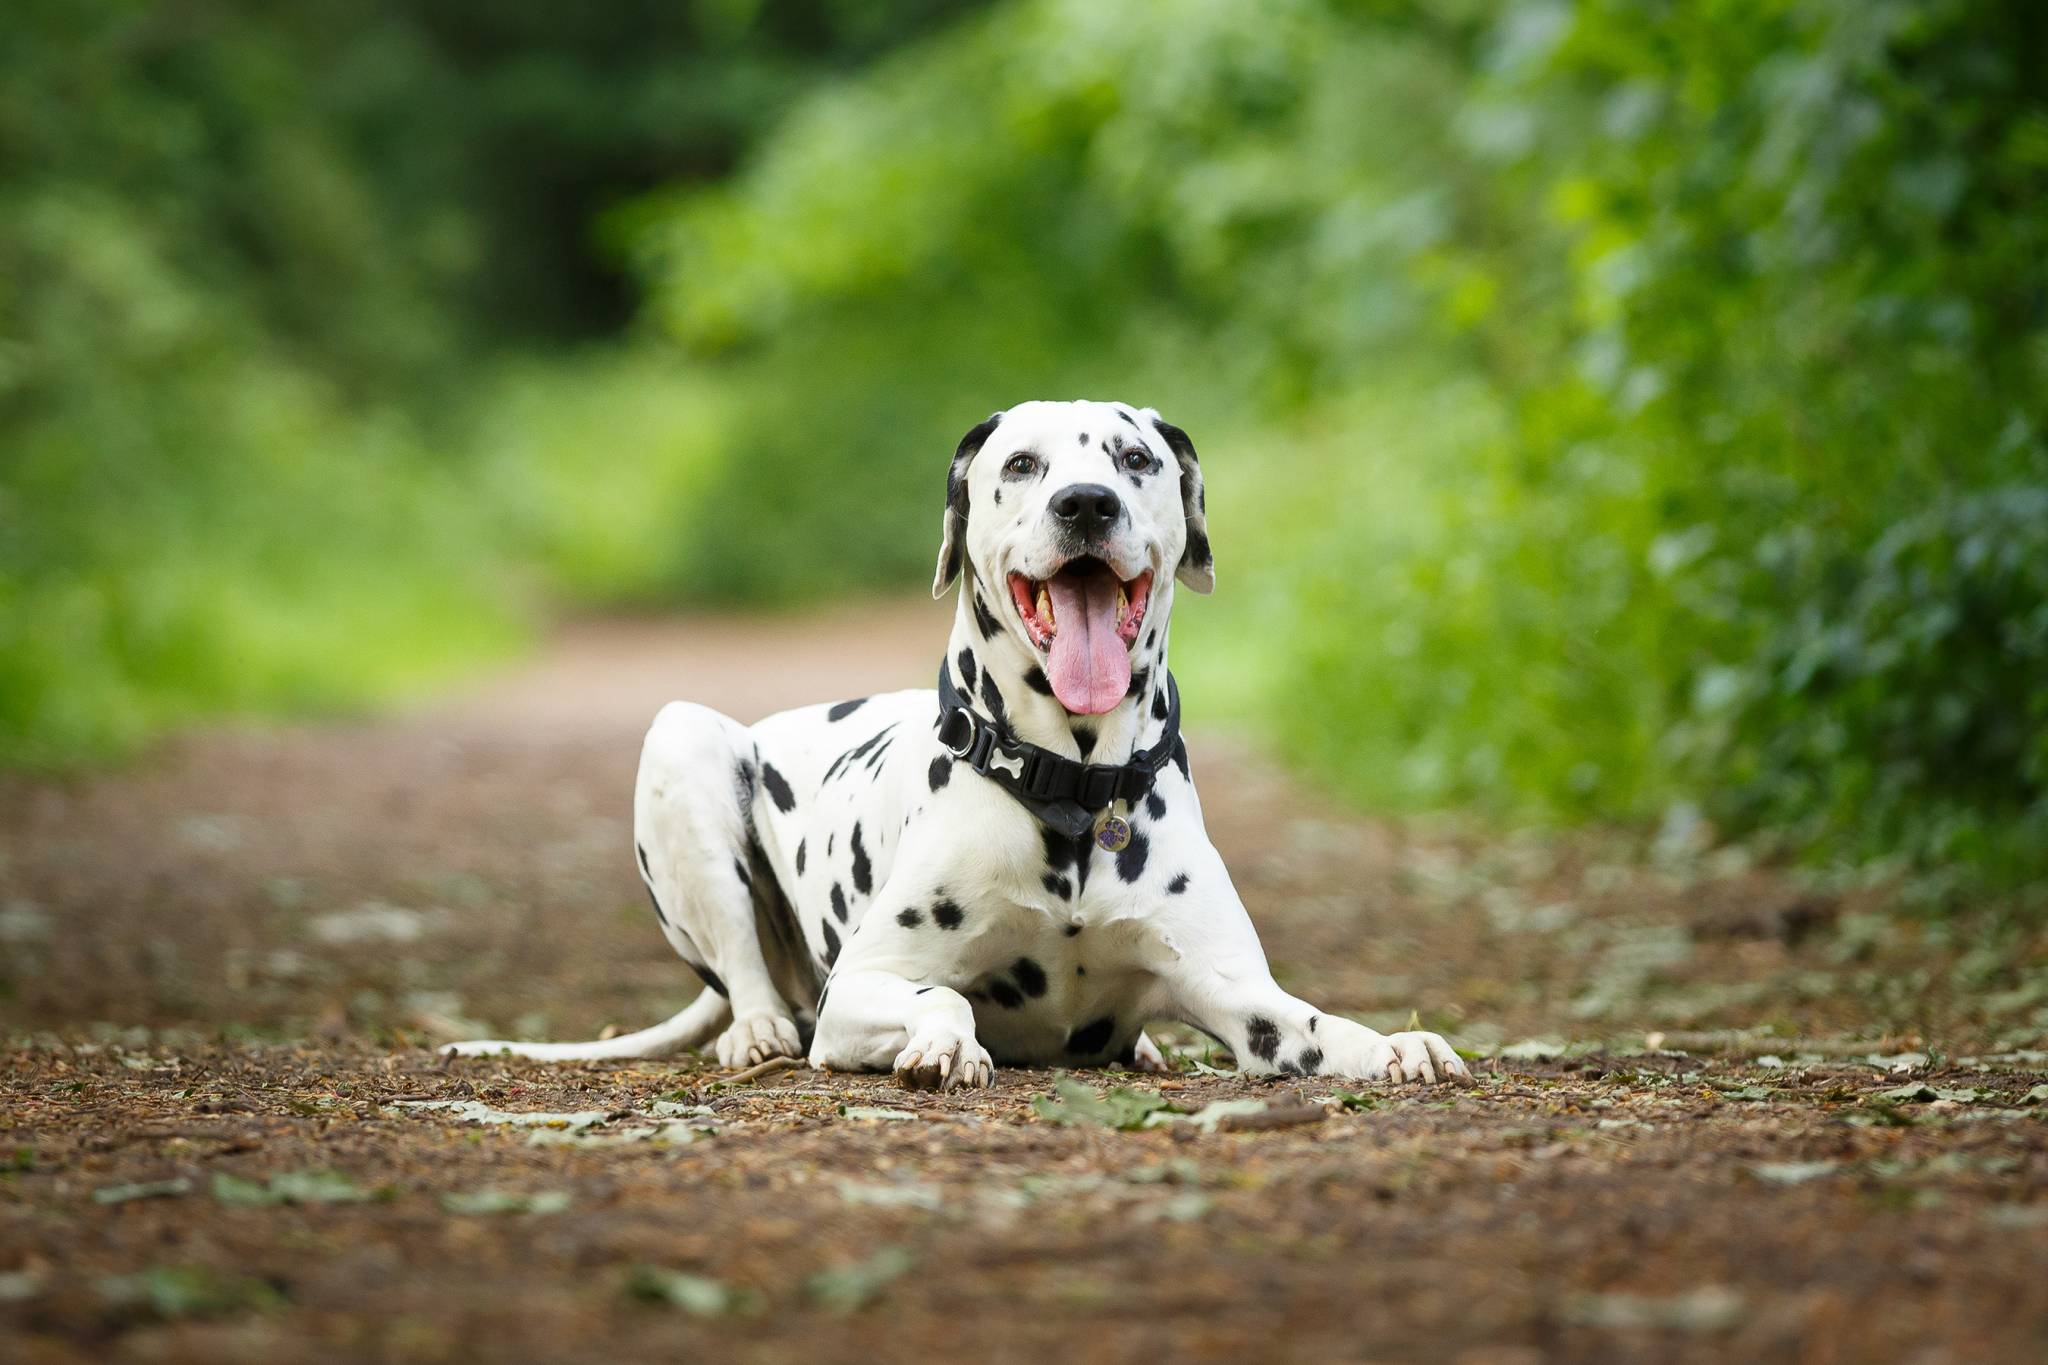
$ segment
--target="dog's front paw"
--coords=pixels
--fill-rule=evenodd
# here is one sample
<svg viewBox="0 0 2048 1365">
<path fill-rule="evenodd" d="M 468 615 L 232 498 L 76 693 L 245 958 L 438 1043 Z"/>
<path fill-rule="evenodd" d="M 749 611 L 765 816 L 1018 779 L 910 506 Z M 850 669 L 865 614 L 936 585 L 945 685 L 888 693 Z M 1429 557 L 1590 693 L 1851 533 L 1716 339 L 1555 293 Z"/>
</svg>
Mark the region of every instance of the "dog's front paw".
<svg viewBox="0 0 2048 1365">
<path fill-rule="evenodd" d="M 728 1067 L 741 1067 L 754 1065 L 782 1056 L 801 1058 L 803 1054 L 798 1033 L 793 1020 L 775 1014 L 761 1013 L 738 1018 L 716 1039 L 715 1050 L 720 1065 Z"/>
<path fill-rule="evenodd" d="M 944 1027 L 914 1035 L 893 1063 L 894 1079 L 906 1088 L 949 1090 L 956 1087 L 985 1087 L 993 1082 L 993 1064 L 989 1053 L 972 1037 Z"/>
<path fill-rule="evenodd" d="M 1471 1084 L 1469 1069 L 1446 1040 L 1434 1033 L 1422 1031 L 1404 1031 L 1385 1036 L 1373 1049 L 1367 1064 L 1367 1078 L 1402 1083 L 1413 1081 L 1433 1084 L 1440 1081 Z"/>
</svg>

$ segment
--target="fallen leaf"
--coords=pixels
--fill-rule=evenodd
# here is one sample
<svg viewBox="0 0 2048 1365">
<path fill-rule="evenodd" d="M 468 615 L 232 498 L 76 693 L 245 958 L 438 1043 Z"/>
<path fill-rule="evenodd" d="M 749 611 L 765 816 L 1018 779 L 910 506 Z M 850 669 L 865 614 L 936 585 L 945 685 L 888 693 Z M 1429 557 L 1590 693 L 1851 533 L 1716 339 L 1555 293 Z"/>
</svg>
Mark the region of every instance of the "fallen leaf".
<svg viewBox="0 0 2048 1365">
<path fill-rule="evenodd" d="M 573 1200 L 567 1191 L 516 1192 L 493 1189 L 483 1189 L 475 1191 L 443 1194 L 440 1201 L 442 1208 L 451 1213 L 471 1215 L 519 1214 L 551 1214 L 565 1211 Z"/>
<path fill-rule="evenodd" d="M 889 1284 L 912 1268 L 915 1259 L 905 1247 L 886 1248 L 865 1260 L 816 1272 L 805 1280 L 805 1292 L 819 1303 L 842 1312 L 856 1311 L 874 1301 Z"/>
<path fill-rule="evenodd" d="M 345 1174 L 332 1171 L 313 1170 L 275 1174 L 265 1182 L 249 1180 L 226 1173 L 215 1173 L 210 1190 L 217 1201 L 226 1204 L 253 1206 L 350 1202 L 363 1202 L 387 1196 L 387 1191 L 363 1188 Z"/>
<path fill-rule="evenodd" d="M 912 1207 L 936 1212 L 942 1205 L 942 1192 L 938 1187 L 919 1183 L 882 1184 L 841 1181 L 838 1186 L 841 1197 L 847 1204 L 880 1207 Z"/>
<path fill-rule="evenodd" d="M 847 1105 L 841 1105 L 839 1114 L 844 1118 L 856 1120 L 899 1121 L 914 1120 L 918 1117 L 914 1111 L 883 1107 Z"/>
<path fill-rule="evenodd" d="M 448 1112 L 455 1117 L 472 1122 L 492 1125 L 580 1130 L 604 1124 L 609 1112 L 601 1110 L 569 1112 L 530 1112 L 497 1110 L 476 1100 L 402 1100 L 393 1102 L 395 1106 Z"/>
<path fill-rule="evenodd" d="M 1775 1184 L 1796 1185 L 1833 1174 L 1840 1167 L 1838 1162 L 1825 1160 L 1806 1162 L 1755 1163 L 1749 1166 L 1749 1171 L 1759 1179 Z"/>
<path fill-rule="evenodd" d="M 1117 1087 L 1100 1096 L 1081 1083 L 1062 1077 L 1055 1080 L 1056 1097 L 1041 1096 L 1034 1099 L 1033 1107 L 1040 1117 L 1050 1122 L 1069 1125 L 1090 1125 L 1122 1130 L 1132 1130 L 1146 1126 L 1148 1116 L 1172 1106 L 1156 1092 Z"/>
<path fill-rule="evenodd" d="M 108 1276 L 99 1281 L 100 1295 L 112 1306 L 142 1310 L 164 1319 L 217 1317 L 243 1311 L 281 1307 L 285 1298 L 274 1285 L 251 1277 L 224 1274 L 202 1266 L 177 1267 L 157 1266 L 130 1275 Z"/>
<path fill-rule="evenodd" d="M 696 1316 L 710 1317 L 759 1314 L 766 1305 L 759 1291 L 730 1286 L 716 1279 L 648 1265 L 635 1267 L 629 1278 L 627 1288 L 633 1297 L 648 1301 L 667 1303 Z"/>
<path fill-rule="evenodd" d="M 1567 1320 L 1582 1325 L 1612 1329 L 1667 1330 L 1694 1333 L 1712 1333 L 1730 1330 L 1744 1318 L 1744 1299 L 1733 1290 L 1722 1286 L 1707 1286 L 1674 1296 L 1652 1296 L 1621 1293 L 1581 1294 L 1568 1299 L 1563 1312 Z"/>
<path fill-rule="evenodd" d="M 94 1202 L 102 1204 L 116 1204 L 136 1200 L 182 1196 L 190 1192 L 193 1187 L 189 1179 L 180 1177 L 157 1181 L 133 1183 L 102 1187 L 93 1193 Z"/>
</svg>

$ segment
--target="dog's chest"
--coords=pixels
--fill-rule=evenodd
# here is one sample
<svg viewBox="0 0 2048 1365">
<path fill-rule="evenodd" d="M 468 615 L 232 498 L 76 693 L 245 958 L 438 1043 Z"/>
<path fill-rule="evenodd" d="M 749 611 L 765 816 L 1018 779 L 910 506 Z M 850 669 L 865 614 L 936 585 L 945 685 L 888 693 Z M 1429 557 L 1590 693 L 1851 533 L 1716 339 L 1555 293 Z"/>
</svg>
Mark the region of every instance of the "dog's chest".
<svg viewBox="0 0 2048 1365">
<path fill-rule="evenodd" d="M 987 937 L 951 968 L 935 972 L 967 998 L 975 1013 L 977 1035 L 1000 1062 L 1037 1065 L 1078 1064 L 1111 1059 L 1124 1053 L 1143 1025 L 1147 994 L 1156 980 L 1152 968 L 1158 947 L 1150 927 L 1138 920 L 1072 921 L 1050 917 L 1040 908 L 1017 906 L 998 916 Z"/>
</svg>

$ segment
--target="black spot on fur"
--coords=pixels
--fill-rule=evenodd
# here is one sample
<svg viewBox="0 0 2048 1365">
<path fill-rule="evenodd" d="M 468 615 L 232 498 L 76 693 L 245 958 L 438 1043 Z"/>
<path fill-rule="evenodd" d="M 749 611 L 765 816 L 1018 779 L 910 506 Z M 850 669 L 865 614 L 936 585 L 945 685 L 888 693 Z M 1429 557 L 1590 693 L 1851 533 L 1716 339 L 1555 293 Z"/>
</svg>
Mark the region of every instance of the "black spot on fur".
<svg viewBox="0 0 2048 1365">
<path fill-rule="evenodd" d="M 1076 725 L 1071 729 L 1081 758 L 1085 759 L 1089 757 L 1097 741 L 1097 735 L 1091 727 Z"/>
<path fill-rule="evenodd" d="M 1070 923 L 1064 930 L 1065 935 L 1069 937 L 1078 936 L 1082 931 L 1084 926 Z"/>
<path fill-rule="evenodd" d="M 1000 505 L 1002 501 L 1002 490 L 998 486 L 993 492 L 993 500 L 995 504 Z"/>
<path fill-rule="evenodd" d="M 971 593 L 972 608 L 978 629 L 985 640 L 992 640 L 1002 632 L 1000 624 L 984 603 L 978 590 Z"/>
<path fill-rule="evenodd" d="M 899 924 L 906 928 L 917 928 L 923 923 L 921 914 L 916 908 L 906 908 L 898 913 L 896 919 Z"/>
<path fill-rule="evenodd" d="M 1181 773 L 1184 780 L 1191 780 L 1191 775 L 1187 752 L 1184 740 L 1177 735 L 1172 750 L 1172 760 Z"/>
<path fill-rule="evenodd" d="M 1320 1016 L 1312 1016 L 1308 1024 L 1308 1029 L 1312 1034 L 1316 1031 Z"/>
<path fill-rule="evenodd" d="M 834 851 L 834 844 L 836 837 L 836 833 L 828 830 L 827 853 L 827 858 L 831 857 Z"/>
<path fill-rule="evenodd" d="M 1078 445 L 1085 448 L 1089 443 L 1090 437 L 1088 432 L 1080 432 L 1078 440 Z"/>
<path fill-rule="evenodd" d="M 921 995 L 929 992 L 935 988 L 931 986 L 923 986 L 913 993 L 916 995 Z"/>
<path fill-rule="evenodd" d="M 840 702 L 830 707 L 827 713 L 829 721 L 835 722 L 843 720 L 866 703 L 867 698 L 859 698 Z"/>
<path fill-rule="evenodd" d="M 1167 893 L 1176 895 L 1185 892 L 1189 884 L 1189 876 L 1185 873 L 1181 873 L 1173 877 L 1166 887 Z"/>
<path fill-rule="evenodd" d="M 1085 975 L 1085 966 L 1077 964 L 1076 969 L 1076 975 Z"/>
<path fill-rule="evenodd" d="M 862 841 L 861 823 L 856 822 L 852 829 L 849 842 L 852 858 L 851 874 L 855 890 L 864 895 L 872 892 L 872 868 Z"/>
<path fill-rule="evenodd" d="M 796 852 L 794 862 L 796 873 L 800 876 L 804 873 L 806 862 L 806 856 L 807 852 L 805 839 L 801 839 Z"/>
<path fill-rule="evenodd" d="M 1324 1054 L 1321 1049 L 1312 1047 L 1304 1050 L 1298 1059 L 1296 1064 L 1301 1074 L 1312 1075 L 1319 1074 L 1324 1058 Z"/>
<path fill-rule="evenodd" d="M 1042 876 L 1042 883 L 1047 891 L 1063 899 L 1069 897 L 1072 893 L 1071 883 L 1066 877 L 1056 873 L 1048 872 Z"/>
<path fill-rule="evenodd" d="M 981 679 L 980 695 L 994 720 L 1005 721 L 1006 715 L 1003 700 L 993 673 L 984 672 Z"/>
<path fill-rule="evenodd" d="M 893 736 L 889 739 L 884 741 L 871 752 L 864 765 L 871 772 L 876 770 L 886 755 L 893 741 Z"/>
<path fill-rule="evenodd" d="M 1115 1017 L 1109 1016 L 1095 1021 L 1071 1032 L 1065 1044 L 1065 1051 L 1069 1056 L 1085 1057 L 1098 1055 L 1108 1047 L 1115 1030 Z"/>
<path fill-rule="evenodd" d="M 1272 1021 L 1261 1016 L 1252 1016 L 1246 1022 L 1247 1047 L 1253 1055 L 1266 1062 L 1272 1062 L 1276 1057 L 1280 1039 L 1279 1029 Z"/>
<path fill-rule="evenodd" d="M 1164 689 L 1154 693 L 1151 704 L 1151 713 L 1154 718 L 1162 721 L 1167 718 L 1169 711 L 1168 701 Z"/>
<path fill-rule="evenodd" d="M 953 760 L 949 755 L 941 754 L 933 759 L 928 770 L 928 783 L 931 791 L 936 792 L 946 786 L 950 778 L 950 772 Z"/>
<path fill-rule="evenodd" d="M 636 843 L 636 852 L 644 876 L 651 877 L 651 871 L 644 847 Z"/>
<path fill-rule="evenodd" d="M 708 967 L 694 962 L 689 964 L 707 987 L 721 997 L 728 997 L 728 990 L 718 974 Z"/>
<path fill-rule="evenodd" d="M 659 901 L 651 887 L 648 887 L 647 893 L 659 923 L 666 929 L 668 923 Z"/>
<path fill-rule="evenodd" d="M 1186 545 L 1183 557 L 1199 567 L 1205 567 L 1212 563 L 1213 558 L 1209 540 L 1205 532 L 1190 525 L 1187 529 Z M 1199 500 L 1205 502 L 1205 496 Z"/>
<path fill-rule="evenodd" d="M 824 781 L 831 781 L 855 761 L 864 757 L 877 746 L 889 740 L 895 727 L 895 722 L 891 722 L 859 745 L 846 751 L 833 761 L 824 774 Z"/>
<path fill-rule="evenodd" d="M 963 922 L 964 914 L 960 907 L 951 900 L 942 899 L 934 905 L 931 912 L 934 921 L 940 928 L 950 930 L 958 929 Z"/>
<path fill-rule="evenodd" d="M 1162 819 L 1166 813 L 1166 804 L 1158 792 L 1152 791 L 1147 794 L 1145 804 L 1148 814 L 1155 820 Z"/>
<path fill-rule="evenodd" d="M 1086 834 L 1076 837 L 1070 837 L 1046 827 L 1042 831 L 1048 866 L 1055 871 L 1073 868 L 1075 888 L 1084 892 L 1092 855 L 1097 847 L 1091 835 Z"/>
<path fill-rule="evenodd" d="M 1073 861 L 1075 850 L 1074 842 L 1049 827 L 1041 827 L 1046 859 L 1049 866 L 1056 870 L 1069 866 Z"/>
<path fill-rule="evenodd" d="M 736 858 L 733 864 L 735 872 L 742 886 L 750 890 L 752 889 L 752 879 L 749 869 Z"/>
<path fill-rule="evenodd" d="M 1047 696 L 1052 695 L 1053 690 L 1048 678 L 1041 667 L 1032 664 L 1024 674 L 1024 681 L 1034 691 Z"/>
<path fill-rule="evenodd" d="M 1116 853 L 1116 864 L 1118 876 L 1127 883 L 1135 883 L 1143 873 L 1149 852 L 1149 842 L 1146 835 L 1139 831 L 1133 830 L 1128 844 Z"/>
<path fill-rule="evenodd" d="M 830 921 L 821 920 L 821 927 L 826 946 L 824 959 L 828 967 L 835 963 L 841 947 L 840 940 Z"/>
<path fill-rule="evenodd" d="M 842 887 L 836 881 L 831 888 L 830 897 L 831 907 L 835 916 L 843 923 L 848 920 L 848 905 Z"/>
<path fill-rule="evenodd" d="M 996 1003 L 1004 1008 L 1013 1009 L 1021 1008 L 1024 1002 L 1023 996 L 1016 987 L 1006 980 L 998 979 L 990 983 L 989 993 Z"/>
<path fill-rule="evenodd" d="M 955 659 L 963 691 L 970 693 L 975 689 L 978 678 L 978 670 L 975 658 L 971 650 L 963 647 Z"/>
<path fill-rule="evenodd" d="M 1035 998 L 1043 996 L 1047 988 L 1047 981 L 1043 969 L 1034 961 L 1028 958 L 1019 958 L 1012 968 L 1012 973 L 1021 989 L 1030 997 Z"/>
<path fill-rule="evenodd" d="M 760 770 L 761 780 L 778 810 L 789 814 L 795 807 L 795 797 L 787 781 L 772 764 L 764 762 Z"/>
<path fill-rule="evenodd" d="M 1127 696 L 1133 697 L 1142 695 L 1150 681 L 1150 668 L 1136 670 L 1133 674 L 1127 690 Z"/>
</svg>

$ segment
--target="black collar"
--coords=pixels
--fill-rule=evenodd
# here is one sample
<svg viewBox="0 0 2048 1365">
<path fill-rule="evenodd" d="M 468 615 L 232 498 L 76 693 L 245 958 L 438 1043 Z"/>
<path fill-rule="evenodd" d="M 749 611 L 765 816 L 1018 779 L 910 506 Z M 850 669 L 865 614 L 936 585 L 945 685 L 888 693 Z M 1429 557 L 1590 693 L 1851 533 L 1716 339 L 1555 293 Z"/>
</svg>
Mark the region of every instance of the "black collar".
<svg viewBox="0 0 2048 1365">
<path fill-rule="evenodd" d="M 1169 672 L 1167 679 L 1168 709 L 1161 738 L 1150 748 L 1137 751 L 1126 764 L 1086 764 L 1016 738 L 1004 723 L 977 714 L 954 686 L 943 663 L 938 682 L 940 713 L 937 738 L 950 753 L 1003 788 L 1043 823 L 1076 838 L 1090 832 L 1098 812 L 1117 802 L 1132 803 L 1143 798 L 1170 757 L 1179 735 L 1180 712 L 1177 688 Z"/>
</svg>

